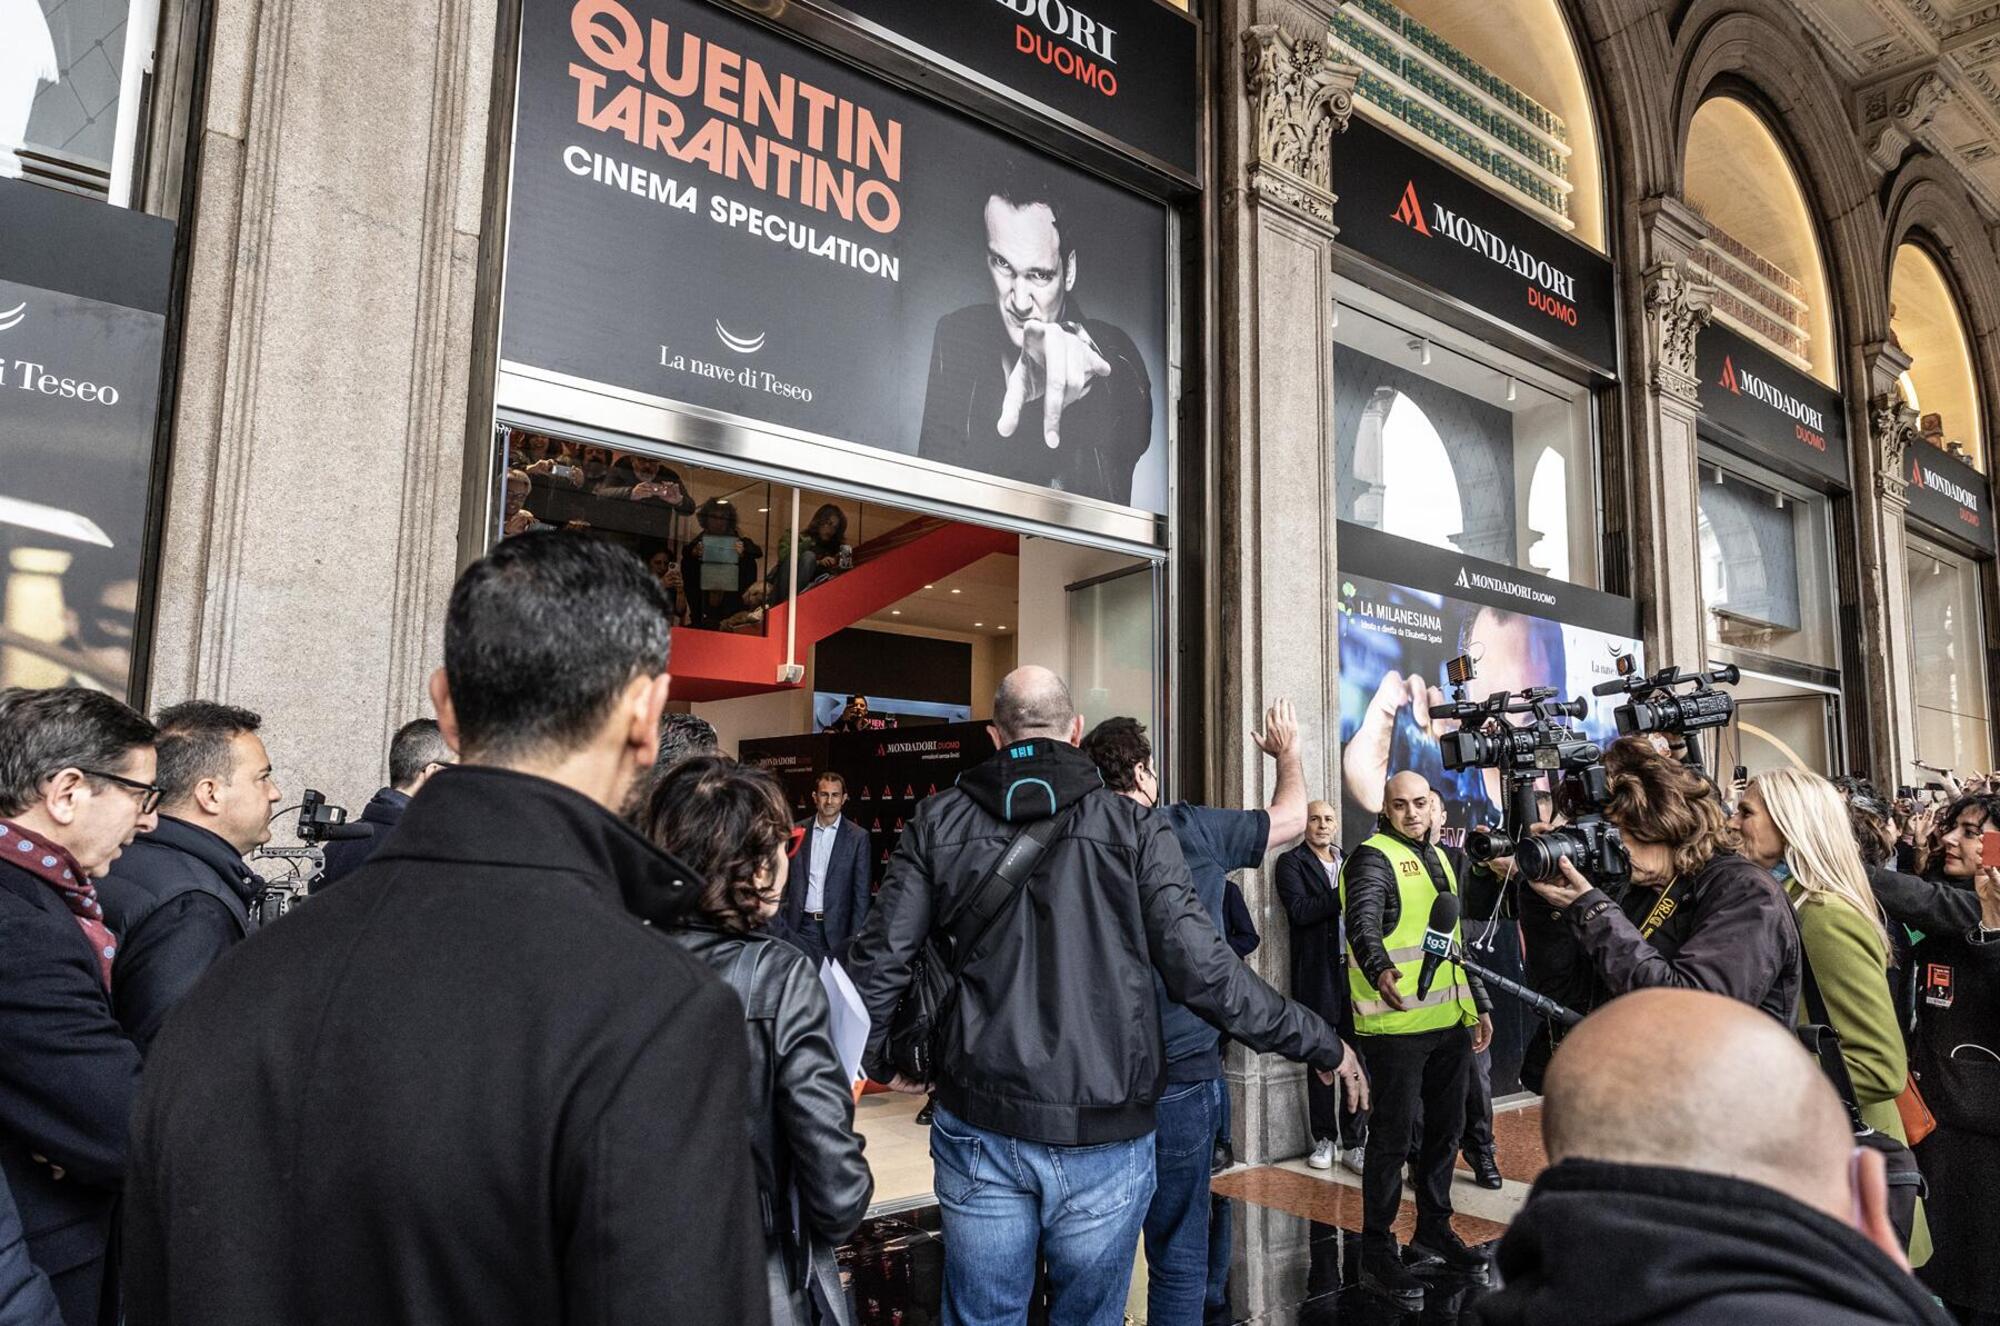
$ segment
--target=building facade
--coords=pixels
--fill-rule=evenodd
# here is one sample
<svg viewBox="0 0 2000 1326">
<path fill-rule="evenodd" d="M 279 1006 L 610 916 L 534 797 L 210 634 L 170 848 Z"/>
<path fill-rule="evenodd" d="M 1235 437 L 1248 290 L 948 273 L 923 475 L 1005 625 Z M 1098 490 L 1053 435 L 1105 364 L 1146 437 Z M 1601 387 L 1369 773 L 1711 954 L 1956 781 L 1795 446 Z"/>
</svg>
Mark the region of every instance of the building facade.
<svg viewBox="0 0 2000 1326">
<path fill-rule="evenodd" d="M 1738 665 L 1742 715 L 1711 756 L 1719 769 L 1787 764 L 1870 775 L 1885 791 L 1992 764 L 1996 587 L 1989 441 L 2000 404 L 1999 95 L 1979 62 L 1993 18 L 1916 8 L 1889 33 L 1824 0 L 1699 0 L 1683 7 L 1588 0 L 1209 0 L 1187 12 L 1159 4 L 801 2 L 446 0 L 338 8 L 277 0 L 131 0 L 86 32 L 32 0 L 9 51 L 46 43 L 47 60 L 0 76 L 26 127 L 0 122 L 0 315 L 18 302 L 29 321 L 0 332 L 0 500 L 8 504 L 0 679 L 15 685 L 83 678 L 156 706 L 199 695 L 261 710 L 282 781 L 357 805 L 379 781 L 389 734 L 419 712 L 453 576 L 515 517 L 513 436 L 550 436 L 758 484 L 773 529 L 805 490 L 1016 538 L 1015 626 L 1047 618 L 1051 635 L 1007 642 L 960 622 L 981 679 L 1028 657 L 1076 668 L 1083 637 L 1127 652 L 1090 691 L 1154 718 L 1175 794 L 1228 806 L 1266 799 L 1272 770 L 1244 736 L 1274 695 L 1300 700 L 1314 792 L 1343 800 L 1349 842 L 1364 832 L 1383 771 L 1433 760 L 1442 660 L 1477 654 L 1486 688 L 1609 678 L 1622 654 L 1655 666 Z M 893 169 L 901 151 L 969 169 L 1011 161 L 1062 177 L 1096 237 L 1076 251 L 1093 317 L 1130 335 L 1151 398 L 1126 481 L 1107 493 L 888 441 L 896 422 L 802 423 L 783 374 L 754 408 L 682 364 L 682 386 L 632 385 L 674 353 L 629 307 L 663 308 L 696 266 L 732 289 L 770 278 L 767 327 L 705 315 L 732 354 L 789 318 L 839 343 L 835 377 L 905 333 L 894 305 L 815 292 L 759 259 L 698 256 L 650 213 L 599 232 L 613 205 L 677 211 L 658 133 L 696 154 L 646 102 L 697 73 L 683 27 L 726 56 L 699 69 L 746 124 L 752 63 L 772 130 L 783 79 L 821 89 L 839 125 L 821 155 L 859 174 L 813 210 L 847 222 L 820 265 L 879 286 L 897 252 L 866 237 L 923 220 L 926 185 Z M 95 378 L 4 342 L 35 325 L 43 294 L 126 310 L 154 341 L 121 342 L 129 417 L 58 447 L 23 407 Z M 1297 1155 L 1307 1143 L 1297 1067 L 1243 1057 L 1232 1066 L 1242 1157 Z M 102 243 L 152 255 L 120 285 L 78 271 L 79 235 L 120 212 Z M 1286 926 L 1266 877 L 1244 883 L 1265 938 L 1258 969 L 1283 985 Z M 1500 803 L 1499 789 L 1437 769 L 1469 828 Z M 1144 592 L 1089 619 L 1076 594 L 1137 571 Z M 624 253 L 593 247 L 593 287 L 544 259 L 626 237 Z M 126 494 L 115 518 L 62 497 L 81 486 Z M 906 363 L 943 354 L 926 319 Z"/>
</svg>

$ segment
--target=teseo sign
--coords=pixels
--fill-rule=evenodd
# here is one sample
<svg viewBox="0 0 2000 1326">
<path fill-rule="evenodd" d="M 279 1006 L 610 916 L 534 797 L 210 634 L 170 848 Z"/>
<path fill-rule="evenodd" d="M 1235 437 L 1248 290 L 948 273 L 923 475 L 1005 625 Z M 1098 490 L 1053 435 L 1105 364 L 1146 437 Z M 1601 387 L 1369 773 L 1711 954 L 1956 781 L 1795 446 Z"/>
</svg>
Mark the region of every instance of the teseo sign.
<svg viewBox="0 0 2000 1326">
<path fill-rule="evenodd" d="M 1992 554 L 1996 547 L 1993 525 L 1992 491 L 1987 479 L 1969 465 L 1928 444 L 1920 443 L 1911 446 L 1903 476 L 1909 481 L 1908 506 L 1909 514 L 1942 531 Z"/>
<path fill-rule="evenodd" d="M 1616 372 L 1615 285 L 1611 263 L 1597 253 L 1550 228 L 1391 133 L 1356 116 L 1347 130 L 1341 152 L 1335 217 L 1340 244 L 1608 373 Z"/>
<path fill-rule="evenodd" d="M 1072 120 L 1193 180 L 1198 172 L 1196 129 L 1197 27 L 1191 17 L 1156 0 L 831 0 L 834 5 L 999 85 L 1018 99 Z"/>
<path fill-rule="evenodd" d="M 1696 346 L 1702 419 L 1718 426 L 1739 449 L 1810 477 L 1844 487 L 1850 482 L 1843 402 L 1839 394 L 1786 364 L 1754 342 L 1718 322 L 1700 332 Z"/>
<path fill-rule="evenodd" d="M 81 684 L 123 695 L 127 692 L 147 520 L 175 230 L 171 222 L 16 180 L 0 178 L 0 666 L 6 684 Z M 36 582 L 15 593 L 17 576 Z"/>
</svg>

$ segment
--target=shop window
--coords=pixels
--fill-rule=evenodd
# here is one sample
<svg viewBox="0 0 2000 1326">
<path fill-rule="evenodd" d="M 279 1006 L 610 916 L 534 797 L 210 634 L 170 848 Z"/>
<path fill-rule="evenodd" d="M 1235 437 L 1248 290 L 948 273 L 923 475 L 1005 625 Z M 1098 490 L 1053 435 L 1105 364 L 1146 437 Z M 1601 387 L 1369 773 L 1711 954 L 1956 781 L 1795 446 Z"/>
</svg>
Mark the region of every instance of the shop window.
<svg viewBox="0 0 2000 1326">
<path fill-rule="evenodd" d="M 1942 269 L 1924 248 L 1907 242 L 1898 248 L 1891 279 L 1891 328 L 1897 342 L 1911 357 L 1911 365 L 1899 383 L 1904 400 L 1918 413 L 1922 440 L 1983 472 L 1986 468 L 1982 439 L 1976 369 L 1958 304 Z"/>
<path fill-rule="evenodd" d="M 1769 481 L 1756 481 L 1706 460 L 1699 495 L 1699 550 L 1708 639 L 1711 643 L 1825 669 L 1836 669 L 1839 662 L 1829 558 L 1830 540 L 1828 508 L 1825 499 Z"/>
<path fill-rule="evenodd" d="M 1583 388 L 1540 374 L 1487 347 L 1398 320 L 1342 302 L 1334 352 L 1339 519 L 1430 545 L 1577 584 L 1595 585 L 1596 507 L 1589 397 Z"/>
<path fill-rule="evenodd" d="M 140 146 L 143 103 L 159 18 L 159 0 L 10 0 L 0 5 L 0 177 L 20 177 L 127 206 L 131 202 Z"/>
<path fill-rule="evenodd" d="M 1068 587 L 1068 670 L 1074 698 L 1088 728 L 1112 716 L 1135 717 L 1160 739 L 1155 710 L 1155 694 L 1158 686 L 1154 578 L 1149 565 L 1140 562 L 1131 568 Z"/>
<path fill-rule="evenodd" d="M 1928 765 L 1963 772 L 1984 771 L 1993 765 L 1978 565 L 1913 538 L 1907 554 L 1912 663 L 1916 705 L 1916 758 Z"/>
</svg>

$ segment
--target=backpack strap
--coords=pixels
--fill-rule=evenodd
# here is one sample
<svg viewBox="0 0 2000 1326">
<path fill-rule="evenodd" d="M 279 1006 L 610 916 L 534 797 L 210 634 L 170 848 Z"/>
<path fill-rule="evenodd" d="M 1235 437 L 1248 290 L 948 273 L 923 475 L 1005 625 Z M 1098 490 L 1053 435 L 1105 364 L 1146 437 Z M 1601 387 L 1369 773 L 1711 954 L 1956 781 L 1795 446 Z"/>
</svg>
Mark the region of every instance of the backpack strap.
<svg viewBox="0 0 2000 1326">
<path fill-rule="evenodd" d="M 945 915 L 939 925 L 947 944 L 952 978 L 955 982 L 970 956 L 1009 901 L 1016 897 L 1042 860 L 1045 851 L 1076 811 L 1079 801 L 1057 816 L 1034 822 L 1018 830 L 982 881 Z"/>
<path fill-rule="evenodd" d="M 1853 1131 L 1859 1136 L 1873 1131 L 1863 1120 L 1849 1070 L 1803 942 L 1800 946 L 1803 995 L 1809 1022 L 1796 1030 L 1800 1039 L 1817 1058 L 1823 1071 L 1837 1091 L 1849 1116 Z"/>
</svg>

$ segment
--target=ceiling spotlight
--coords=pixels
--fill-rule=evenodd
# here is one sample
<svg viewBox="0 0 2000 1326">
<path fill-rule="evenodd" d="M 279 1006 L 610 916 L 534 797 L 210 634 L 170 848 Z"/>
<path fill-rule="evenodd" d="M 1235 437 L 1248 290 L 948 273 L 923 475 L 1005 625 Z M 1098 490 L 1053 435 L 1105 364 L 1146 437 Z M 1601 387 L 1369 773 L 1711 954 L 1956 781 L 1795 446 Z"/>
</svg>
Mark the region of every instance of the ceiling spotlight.
<svg viewBox="0 0 2000 1326">
<path fill-rule="evenodd" d="M 960 594 L 963 591 L 959 588 L 953 588 L 950 592 L 951 594 L 956 595 Z"/>
<path fill-rule="evenodd" d="M 903 614 L 900 609 L 891 609 L 891 615 L 899 616 Z"/>
<path fill-rule="evenodd" d="M 934 584 L 924 584 L 923 589 L 927 591 L 934 589 Z"/>
<path fill-rule="evenodd" d="M 1518 394 L 1518 382 L 1510 376 L 1507 379 L 1505 400 L 1509 403 L 1516 402 Z"/>
<path fill-rule="evenodd" d="M 996 629 L 1002 631 L 1009 629 L 1005 624 L 999 624 Z"/>
<path fill-rule="evenodd" d="M 761 507 L 757 509 L 759 514 L 766 514 L 770 511 L 768 507 Z"/>
<path fill-rule="evenodd" d="M 1418 353 L 1420 364 L 1428 367 L 1432 361 L 1432 349 L 1428 338 L 1417 338 L 1409 341 L 1409 348 Z"/>
<path fill-rule="evenodd" d="M 974 624 L 975 628 L 983 627 L 983 622 L 976 621 Z"/>
</svg>

